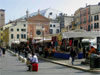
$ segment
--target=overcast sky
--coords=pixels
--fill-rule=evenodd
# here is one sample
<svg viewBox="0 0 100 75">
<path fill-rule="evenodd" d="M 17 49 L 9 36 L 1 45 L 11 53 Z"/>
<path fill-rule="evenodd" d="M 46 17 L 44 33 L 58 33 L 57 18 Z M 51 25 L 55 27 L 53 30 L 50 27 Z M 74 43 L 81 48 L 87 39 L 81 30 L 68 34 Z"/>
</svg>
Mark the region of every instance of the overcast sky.
<svg viewBox="0 0 100 75">
<path fill-rule="evenodd" d="M 99 1 L 100 3 L 100 0 L 0 0 L 0 9 L 5 9 L 6 19 L 6 23 L 10 20 L 14 20 L 24 15 L 25 15 L 26 10 L 28 9 L 30 13 L 37 11 L 38 9 L 42 10 L 47 8 L 51 8 L 59 10 L 69 15 L 74 14 L 75 11 L 81 7 L 85 7 L 87 2 L 87 5 L 93 5 L 98 4 Z"/>
</svg>

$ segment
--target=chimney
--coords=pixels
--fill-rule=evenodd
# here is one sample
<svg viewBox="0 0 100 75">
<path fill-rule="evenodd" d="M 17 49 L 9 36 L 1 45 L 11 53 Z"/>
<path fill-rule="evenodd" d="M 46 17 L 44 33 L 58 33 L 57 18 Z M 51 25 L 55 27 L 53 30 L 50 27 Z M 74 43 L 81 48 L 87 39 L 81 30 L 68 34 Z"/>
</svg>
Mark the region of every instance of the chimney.
<svg viewBox="0 0 100 75">
<path fill-rule="evenodd" d="M 40 10 L 38 8 L 38 14 L 40 14 Z"/>
<path fill-rule="evenodd" d="M 86 2 L 86 6 L 87 8 L 87 4 Z"/>
<path fill-rule="evenodd" d="M 27 8 L 26 14 L 26 18 L 29 18 L 29 12 Z"/>
</svg>

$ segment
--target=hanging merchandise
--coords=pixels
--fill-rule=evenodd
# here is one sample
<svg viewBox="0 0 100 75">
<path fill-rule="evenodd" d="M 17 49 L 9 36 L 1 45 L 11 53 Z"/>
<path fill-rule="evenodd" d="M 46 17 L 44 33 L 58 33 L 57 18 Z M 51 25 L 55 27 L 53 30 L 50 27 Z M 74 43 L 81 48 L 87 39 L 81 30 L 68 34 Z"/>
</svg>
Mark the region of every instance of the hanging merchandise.
<svg viewBox="0 0 100 75">
<path fill-rule="evenodd" d="M 53 36 L 52 39 L 53 42 L 57 41 L 56 40 L 56 36 Z"/>
<path fill-rule="evenodd" d="M 63 50 L 67 50 L 66 49 L 67 42 L 65 38 L 63 41 Z"/>
<path fill-rule="evenodd" d="M 61 46 L 62 42 L 60 41 L 58 41 L 58 45 Z"/>
<path fill-rule="evenodd" d="M 55 41 L 55 46 L 58 46 L 58 41 Z"/>
<path fill-rule="evenodd" d="M 55 46 L 56 36 L 53 36 L 52 38 L 52 42 L 53 48 Z"/>
<path fill-rule="evenodd" d="M 69 46 L 72 46 L 72 40 L 69 40 Z"/>
</svg>

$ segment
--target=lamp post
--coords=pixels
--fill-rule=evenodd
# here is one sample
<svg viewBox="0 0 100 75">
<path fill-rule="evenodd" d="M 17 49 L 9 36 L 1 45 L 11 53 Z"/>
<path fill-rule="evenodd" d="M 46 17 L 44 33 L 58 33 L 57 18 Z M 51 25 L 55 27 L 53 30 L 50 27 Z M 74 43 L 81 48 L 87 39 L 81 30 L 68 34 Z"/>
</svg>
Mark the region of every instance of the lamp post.
<svg viewBox="0 0 100 75">
<path fill-rule="evenodd" d="M 42 30 L 43 35 L 42 33 L 43 37 L 43 49 L 44 47 L 44 33 L 45 29 L 46 28 L 42 27 L 43 32 Z"/>
<path fill-rule="evenodd" d="M 21 36 L 19 33 L 19 44 L 21 40 L 20 38 Z"/>
<path fill-rule="evenodd" d="M 14 53 L 15 51 L 15 36 L 14 38 Z"/>
</svg>

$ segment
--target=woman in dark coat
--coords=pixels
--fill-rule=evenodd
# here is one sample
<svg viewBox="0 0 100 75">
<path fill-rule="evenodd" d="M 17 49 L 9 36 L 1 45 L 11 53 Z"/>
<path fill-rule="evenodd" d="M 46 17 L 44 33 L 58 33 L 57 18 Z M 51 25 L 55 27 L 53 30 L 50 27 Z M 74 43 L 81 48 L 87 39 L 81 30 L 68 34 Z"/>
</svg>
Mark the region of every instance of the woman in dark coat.
<svg viewBox="0 0 100 75">
<path fill-rule="evenodd" d="M 72 59 L 72 66 L 75 59 L 76 54 L 77 55 L 74 47 L 72 49 L 71 47 L 70 55 Z"/>
<path fill-rule="evenodd" d="M 2 47 L 2 53 L 4 57 L 5 54 L 5 48 Z"/>
</svg>

